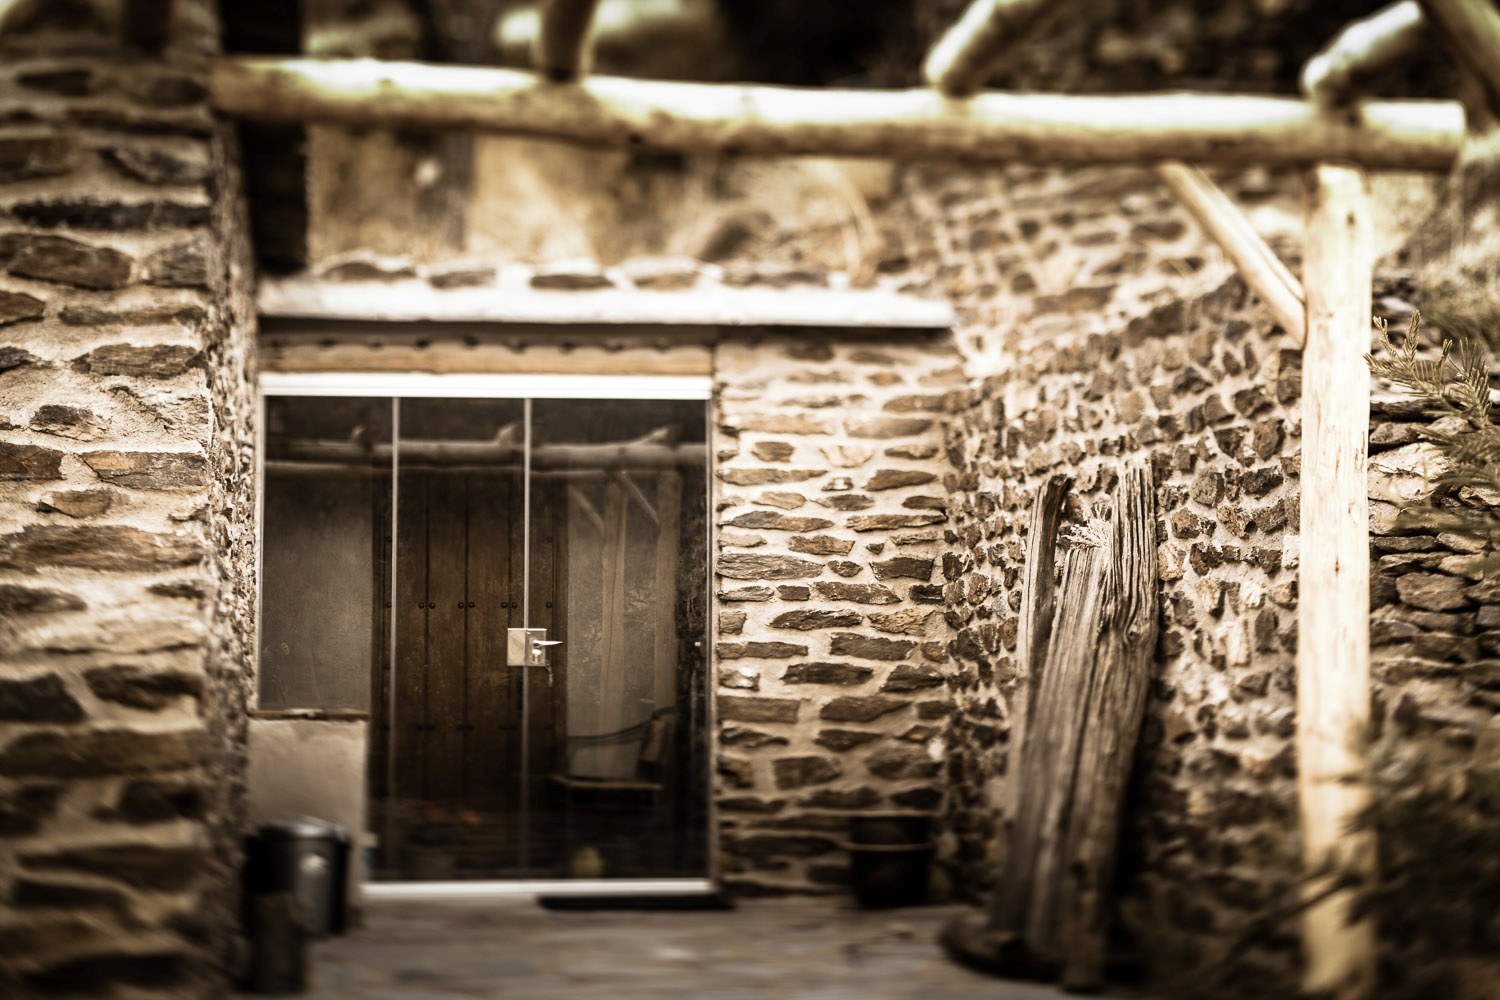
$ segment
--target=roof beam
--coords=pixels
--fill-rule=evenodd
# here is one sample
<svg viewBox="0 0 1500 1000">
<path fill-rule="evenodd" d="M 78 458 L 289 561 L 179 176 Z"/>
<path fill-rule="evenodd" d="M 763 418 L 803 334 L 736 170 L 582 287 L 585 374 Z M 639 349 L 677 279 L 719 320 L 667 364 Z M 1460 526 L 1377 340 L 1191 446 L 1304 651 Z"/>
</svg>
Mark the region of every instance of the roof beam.
<svg viewBox="0 0 1500 1000">
<path fill-rule="evenodd" d="M 1273 316 L 1300 348 L 1305 342 L 1306 312 L 1303 286 L 1254 229 L 1247 218 L 1233 202 L 1201 169 L 1173 161 L 1157 164 L 1156 172 L 1181 203 L 1233 262 L 1248 286 L 1269 308 Z"/>
<path fill-rule="evenodd" d="M 531 72 L 376 60 L 321 60 L 239 56 L 218 59 L 211 78 L 212 104 L 227 114 L 260 120 L 336 122 L 394 128 L 447 129 L 529 135 L 600 147 L 767 156 L 844 156 L 973 162 L 1096 163 L 1152 164 L 1168 159 L 1230 166 L 1304 164 L 1325 160 L 1351 162 L 1371 169 L 1450 170 L 1460 151 L 1466 124 L 1458 102 L 1408 101 L 1358 103 L 1345 115 L 1325 116 L 1310 102 L 1277 97 L 1171 93 L 1119 96 L 985 93 L 958 103 L 926 88 L 902 91 L 845 90 L 683 83 L 595 76 L 564 87 L 540 82 Z"/>
<path fill-rule="evenodd" d="M 1488 0 L 1419 0 L 1432 24 L 1437 27 L 1468 69 L 1478 77 L 1485 88 L 1491 110 L 1500 115 L 1500 11 Z"/>
<path fill-rule="evenodd" d="M 591 29 L 599 0 L 545 0 L 540 13 L 540 28 L 536 42 L 534 62 L 536 70 L 543 78 L 554 83 L 567 83 L 578 79 L 585 72 L 591 45 Z"/>
<path fill-rule="evenodd" d="M 1352 22 L 1343 29 L 1305 65 L 1301 75 L 1301 87 L 1304 94 L 1326 107 L 1342 106 L 1352 98 L 1356 86 L 1382 67 L 1418 49 L 1428 36 L 1426 19 L 1418 0 L 1401 0 L 1382 9 L 1369 17 Z"/>
<path fill-rule="evenodd" d="M 933 46 L 923 66 L 924 78 L 948 96 L 963 97 L 978 91 L 1008 45 L 1014 43 L 1025 29 L 1048 5 L 1044 0 L 974 0 L 954 26 Z"/>
</svg>

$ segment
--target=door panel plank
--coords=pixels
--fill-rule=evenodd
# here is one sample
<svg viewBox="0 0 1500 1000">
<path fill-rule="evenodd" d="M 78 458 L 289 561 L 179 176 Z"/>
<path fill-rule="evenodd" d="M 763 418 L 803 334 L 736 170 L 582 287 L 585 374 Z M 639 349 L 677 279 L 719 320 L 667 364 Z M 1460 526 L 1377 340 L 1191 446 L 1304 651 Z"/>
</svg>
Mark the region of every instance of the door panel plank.
<svg viewBox="0 0 1500 1000">
<path fill-rule="evenodd" d="M 463 735 L 466 655 L 467 593 L 467 478 L 444 474 L 433 476 L 428 528 L 429 604 L 428 654 L 426 783 L 430 800 L 456 806 L 462 801 Z"/>
</svg>

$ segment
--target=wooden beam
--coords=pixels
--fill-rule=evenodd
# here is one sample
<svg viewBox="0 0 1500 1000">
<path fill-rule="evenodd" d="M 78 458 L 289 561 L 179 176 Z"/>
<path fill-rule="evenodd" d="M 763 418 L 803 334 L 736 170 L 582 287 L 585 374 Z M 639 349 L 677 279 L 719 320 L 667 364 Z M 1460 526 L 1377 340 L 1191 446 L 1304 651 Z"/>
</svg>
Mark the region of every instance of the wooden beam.
<svg viewBox="0 0 1500 1000">
<path fill-rule="evenodd" d="M 1301 536 L 1298 622 L 1297 775 L 1304 866 L 1311 874 L 1331 863 L 1341 872 L 1370 873 L 1374 865 L 1373 833 L 1350 831 L 1351 821 L 1369 801 L 1368 758 L 1360 746 L 1368 724 L 1370 703 L 1369 548 L 1366 469 L 1370 379 L 1363 359 L 1370 346 L 1374 254 L 1370 197 L 1364 172 L 1347 166 L 1318 165 L 1305 177 L 1307 334 L 1302 363 Z M 1376 969 L 1375 932 L 1370 918 L 1349 923 L 1353 894 L 1346 889 L 1308 907 L 1302 919 L 1306 994 L 1358 1000 L 1370 994 Z M 1304 889 L 1308 900 L 1328 892 L 1328 877 L 1311 879 Z"/>
<path fill-rule="evenodd" d="M 974 0 L 958 21 L 933 47 L 924 64 L 924 77 L 929 83 L 951 97 L 965 97 L 979 90 L 1008 45 L 1015 42 L 1036 16 L 1049 6 L 1044 0 Z"/>
<path fill-rule="evenodd" d="M 1478 77 L 1487 93 L 1491 110 L 1500 116 L 1500 11 L 1488 0 L 1419 0 L 1430 22 L 1456 52 L 1468 69 Z"/>
<path fill-rule="evenodd" d="M 1304 345 L 1306 315 L 1302 285 L 1254 229 L 1236 205 L 1202 170 L 1174 161 L 1157 164 L 1156 172 L 1181 203 L 1228 256 L 1252 291 L 1265 302 L 1276 320 L 1299 346 Z"/>
<path fill-rule="evenodd" d="M 576 80 L 582 75 L 589 60 L 590 37 L 592 25 L 599 0 L 544 0 L 540 17 L 540 28 L 534 53 L 534 64 L 537 71 L 546 80 L 556 83 L 564 83 Z"/>
<path fill-rule="evenodd" d="M 928 88 L 900 91 L 814 89 L 650 81 L 595 76 L 565 87 L 539 83 L 532 74 L 510 70 L 371 60 L 322 60 L 234 56 L 219 58 L 211 76 L 212 103 L 221 112 L 254 120 L 331 121 L 393 128 L 473 130 L 537 136 L 601 147 L 765 156 L 844 156 L 975 162 L 1098 163 L 1154 163 L 1166 159 L 1241 166 L 1343 161 L 1375 169 L 1450 170 L 1465 136 L 1463 108 L 1455 102 L 1409 101 L 1356 103 L 1345 116 L 1324 116 L 1311 102 L 1275 97 L 1174 93 L 1116 96 L 985 93 L 957 103 Z"/>
<path fill-rule="evenodd" d="M 1344 106 L 1352 99 L 1356 85 L 1366 80 L 1376 71 L 1399 58 L 1415 51 L 1428 37 L 1425 17 L 1420 4 L 1414 0 L 1401 0 L 1382 9 L 1369 17 L 1352 22 L 1343 29 L 1304 66 L 1300 80 L 1303 93 L 1325 107 Z"/>
</svg>

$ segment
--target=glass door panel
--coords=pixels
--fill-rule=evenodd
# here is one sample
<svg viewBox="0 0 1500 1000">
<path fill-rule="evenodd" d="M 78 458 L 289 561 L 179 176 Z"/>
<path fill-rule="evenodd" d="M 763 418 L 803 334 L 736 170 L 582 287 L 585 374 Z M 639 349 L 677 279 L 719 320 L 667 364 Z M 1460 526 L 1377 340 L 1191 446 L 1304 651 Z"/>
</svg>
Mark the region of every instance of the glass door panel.
<svg viewBox="0 0 1500 1000">
<path fill-rule="evenodd" d="M 535 399 L 532 403 L 530 540 L 533 553 L 529 625 L 548 629 L 550 663 L 544 678 L 556 693 L 542 713 L 529 716 L 535 752 L 550 762 L 542 796 L 535 800 L 541 861 L 562 876 L 594 878 L 700 877 L 707 871 L 706 622 L 706 405 L 701 401 Z"/>
</svg>

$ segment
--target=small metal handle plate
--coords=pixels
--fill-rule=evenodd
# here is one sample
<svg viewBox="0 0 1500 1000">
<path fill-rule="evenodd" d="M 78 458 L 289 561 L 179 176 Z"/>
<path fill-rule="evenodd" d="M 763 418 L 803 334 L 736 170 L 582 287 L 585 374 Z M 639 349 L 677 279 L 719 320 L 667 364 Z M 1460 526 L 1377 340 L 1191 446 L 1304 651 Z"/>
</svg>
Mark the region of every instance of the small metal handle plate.
<svg viewBox="0 0 1500 1000">
<path fill-rule="evenodd" d="M 562 640 L 546 640 L 546 630 L 539 628 L 509 628 L 507 632 L 507 655 L 506 662 L 508 666 L 547 666 L 546 648 L 562 644 Z"/>
</svg>

